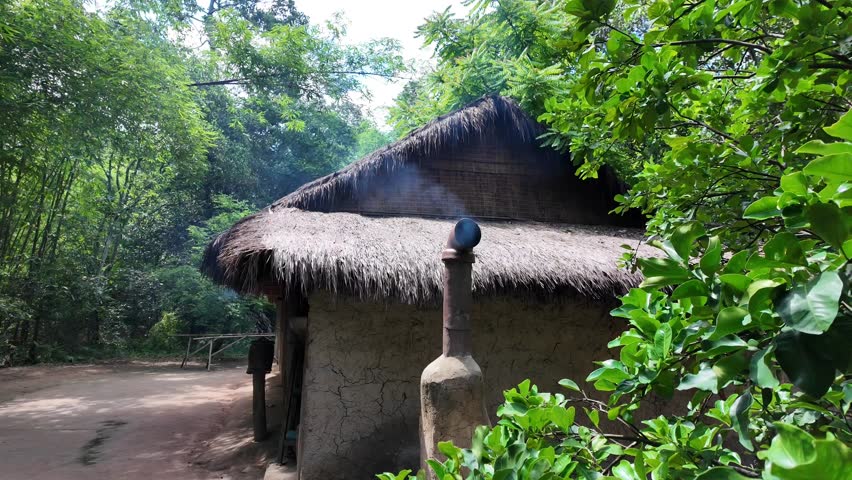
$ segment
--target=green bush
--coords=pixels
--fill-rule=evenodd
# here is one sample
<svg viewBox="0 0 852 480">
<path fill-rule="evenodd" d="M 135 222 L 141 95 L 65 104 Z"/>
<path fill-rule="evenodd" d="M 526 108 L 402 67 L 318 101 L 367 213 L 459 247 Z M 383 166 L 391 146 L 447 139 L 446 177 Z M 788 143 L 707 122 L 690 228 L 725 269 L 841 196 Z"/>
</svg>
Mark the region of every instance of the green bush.
<svg viewBox="0 0 852 480">
<path fill-rule="evenodd" d="M 181 344 L 180 340 L 173 335 L 185 332 L 185 323 L 173 312 L 164 312 L 160 321 L 155 324 L 150 330 L 147 336 L 145 344 L 146 349 L 154 351 L 174 351 L 178 350 Z"/>
</svg>

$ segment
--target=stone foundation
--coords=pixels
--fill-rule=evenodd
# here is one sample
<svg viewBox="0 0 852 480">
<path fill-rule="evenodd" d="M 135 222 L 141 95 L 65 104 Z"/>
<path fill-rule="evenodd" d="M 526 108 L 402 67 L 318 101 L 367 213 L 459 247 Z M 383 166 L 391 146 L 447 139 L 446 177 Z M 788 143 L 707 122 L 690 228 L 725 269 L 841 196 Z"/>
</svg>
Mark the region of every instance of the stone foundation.
<svg viewBox="0 0 852 480">
<path fill-rule="evenodd" d="M 420 308 L 408 305 L 372 303 L 336 298 L 324 292 L 311 295 L 300 435 L 299 467 L 302 480 L 372 478 L 375 473 L 419 468 L 419 380 L 424 368 L 441 354 L 441 308 Z M 530 377 L 543 391 L 560 391 L 557 381 L 568 376 L 579 383 L 595 368 L 594 361 L 610 358 L 605 344 L 617 335 L 623 324 L 607 315 L 612 306 L 581 301 L 552 305 L 506 300 L 475 302 L 473 313 L 474 357 L 484 373 L 487 410 L 492 416 L 503 399 L 501 392 Z"/>
</svg>

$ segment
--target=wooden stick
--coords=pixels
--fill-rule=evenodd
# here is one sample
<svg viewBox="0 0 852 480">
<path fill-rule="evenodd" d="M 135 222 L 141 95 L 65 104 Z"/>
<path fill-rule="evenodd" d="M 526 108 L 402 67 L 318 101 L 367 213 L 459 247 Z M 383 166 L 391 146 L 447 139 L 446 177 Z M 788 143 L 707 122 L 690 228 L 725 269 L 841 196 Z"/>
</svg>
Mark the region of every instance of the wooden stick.
<svg viewBox="0 0 852 480">
<path fill-rule="evenodd" d="M 189 335 L 188 339 L 186 352 L 182 362 L 180 368 L 184 368 L 185 365 L 188 359 L 190 354 L 190 350 L 193 337 Z"/>
<path fill-rule="evenodd" d="M 211 339 L 209 342 L 209 350 L 207 366 L 207 371 L 210 371 L 211 367 L 213 350 L 213 345 L 215 340 Z"/>
<path fill-rule="evenodd" d="M 240 337 L 228 344 L 218 350 L 212 354 L 214 356 L 220 353 L 226 349 L 229 348 L 234 345 L 240 341 L 245 339 L 249 337 Z"/>
</svg>

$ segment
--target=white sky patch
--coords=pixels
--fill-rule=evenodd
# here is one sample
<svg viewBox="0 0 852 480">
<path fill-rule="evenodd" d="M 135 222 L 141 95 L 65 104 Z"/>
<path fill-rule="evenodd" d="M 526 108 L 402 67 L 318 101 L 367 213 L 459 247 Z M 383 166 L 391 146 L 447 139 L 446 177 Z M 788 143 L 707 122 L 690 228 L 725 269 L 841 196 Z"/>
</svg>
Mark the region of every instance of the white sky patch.
<svg viewBox="0 0 852 480">
<path fill-rule="evenodd" d="M 348 23 L 345 42 L 351 44 L 363 43 L 370 40 L 387 37 L 397 39 L 402 45 L 402 55 L 406 61 L 413 60 L 419 64 L 425 63 L 430 64 L 434 63 L 431 49 L 422 48 L 422 38 L 415 37 L 417 28 L 425 22 L 425 18 L 437 11 L 442 11 L 448 7 L 459 17 L 469 9 L 463 5 L 461 0 L 359 0 L 355 1 L 337 0 L 297 0 L 295 7 L 310 17 L 311 24 L 324 25 L 337 12 L 341 12 Z M 353 98 L 368 111 L 380 128 L 389 128 L 387 124 L 387 111 L 407 81 L 402 79 L 391 81 L 368 76 L 364 81 L 373 98 L 367 99 L 357 96 Z"/>
</svg>

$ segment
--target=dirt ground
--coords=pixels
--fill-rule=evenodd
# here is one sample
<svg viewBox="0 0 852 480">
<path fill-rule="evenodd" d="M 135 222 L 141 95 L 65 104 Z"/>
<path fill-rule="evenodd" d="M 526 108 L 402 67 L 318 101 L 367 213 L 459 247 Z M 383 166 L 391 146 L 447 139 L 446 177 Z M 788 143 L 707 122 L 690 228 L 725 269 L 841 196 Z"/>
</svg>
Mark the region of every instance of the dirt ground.
<svg viewBox="0 0 852 480">
<path fill-rule="evenodd" d="M 246 375 L 244 363 L 218 365 L 209 373 L 199 364 L 181 370 L 178 363 L 131 362 L 119 364 L 8 368 L 0 370 L 0 477 L 5 480 L 152 479 L 197 480 L 216 479 L 245 480 L 262 478 L 266 465 L 274 455 L 278 435 L 274 431 L 265 443 L 252 442 L 251 417 L 251 377 Z M 276 425 L 280 400 L 268 395 L 268 424 Z"/>
</svg>

